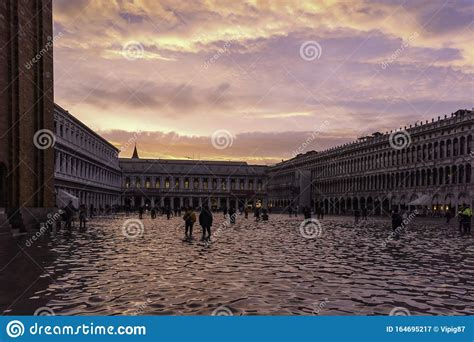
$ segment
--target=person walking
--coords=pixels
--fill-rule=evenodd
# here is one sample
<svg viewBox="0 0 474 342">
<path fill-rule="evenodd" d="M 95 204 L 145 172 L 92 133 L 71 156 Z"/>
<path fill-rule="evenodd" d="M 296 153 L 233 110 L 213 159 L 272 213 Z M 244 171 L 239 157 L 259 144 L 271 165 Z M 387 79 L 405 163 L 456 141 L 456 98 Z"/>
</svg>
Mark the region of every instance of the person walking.
<svg viewBox="0 0 474 342">
<path fill-rule="evenodd" d="M 259 222 L 260 220 L 260 208 L 256 207 L 255 210 L 254 215 L 256 219 L 256 222 Z"/>
<path fill-rule="evenodd" d="M 202 237 L 201 241 L 205 241 L 210 242 L 211 234 L 211 228 L 213 221 L 213 217 L 211 212 L 208 206 L 204 206 L 201 211 L 201 212 L 199 216 L 199 224 L 201 225 L 202 229 Z"/>
<path fill-rule="evenodd" d="M 303 209 L 303 212 L 305 220 L 308 219 L 312 218 L 311 217 L 311 210 L 310 208 L 305 206 Z"/>
<path fill-rule="evenodd" d="M 249 209 L 247 205 L 246 204 L 244 211 L 245 219 L 248 219 Z"/>
<path fill-rule="evenodd" d="M 73 216 L 76 209 L 74 207 L 72 201 L 69 201 L 68 205 L 66 207 L 65 205 L 64 211 L 65 215 L 66 223 L 65 227 L 69 230 L 73 229 L 72 228 L 72 226 Z"/>
<path fill-rule="evenodd" d="M 228 213 L 228 210 L 226 206 L 224 206 L 223 209 L 223 214 L 224 218 L 226 218 Z M 230 216 L 230 213 L 229 214 Z"/>
<path fill-rule="evenodd" d="M 360 216 L 360 212 L 357 208 L 356 210 L 355 208 L 354 213 L 355 224 L 358 224 L 359 222 Z"/>
<path fill-rule="evenodd" d="M 449 226 L 450 222 L 451 218 L 452 220 L 452 214 L 450 209 L 448 210 L 446 210 L 445 216 L 446 220 L 446 224 L 448 224 Z M 461 222 L 460 224 L 460 228 L 462 226 Z"/>
<path fill-rule="evenodd" d="M 267 209 L 263 209 L 262 214 L 262 221 L 268 221 L 269 217 Z"/>
<path fill-rule="evenodd" d="M 139 219 L 142 219 L 143 218 L 143 214 L 144 210 L 143 206 L 140 206 L 139 209 Z"/>
<path fill-rule="evenodd" d="M 183 216 L 183 220 L 185 221 L 185 236 L 184 241 L 190 241 L 192 240 L 193 230 L 193 226 L 196 221 L 196 215 L 192 209 L 191 207 L 188 207 L 185 212 Z"/>
<path fill-rule="evenodd" d="M 236 220 L 236 211 L 234 207 L 231 207 L 229 210 L 229 214 L 230 222 L 231 224 L 235 224 Z"/>
<path fill-rule="evenodd" d="M 150 212 L 151 216 L 152 219 L 156 219 L 156 208 L 154 207 L 152 207 Z"/>
<path fill-rule="evenodd" d="M 171 213 L 171 209 L 168 205 L 166 208 L 166 212 L 167 220 L 170 220 L 171 215 L 172 211 Z"/>
<path fill-rule="evenodd" d="M 94 208 L 93 204 L 90 204 L 89 213 L 91 220 L 93 217 L 94 212 Z"/>
<path fill-rule="evenodd" d="M 84 204 L 80 206 L 79 213 L 79 228 L 82 229 L 86 229 L 86 218 L 87 214 L 86 210 L 86 206 Z"/>
<path fill-rule="evenodd" d="M 466 205 L 462 213 L 464 220 L 464 227 L 463 232 L 468 235 L 472 234 L 471 233 L 471 228 L 472 214 L 473 216 L 472 209 L 468 206 Z"/>
<path fill-rule="evenodd" d="M 399 238 L 400 231 L 402 228 L 403 219 L 401 215 L 399 214 L 397 209 L 394 209 L 392 212 L 391 218 L 392 224 L 392 233 L 394 238 L 397 239 Z"/>
<path fill-rule="evenodd" d="M 299 208 L 298 204 L 295 208 L 294 212 L 294 216 L 297 217 L 299 209 Z"/>
</svg>

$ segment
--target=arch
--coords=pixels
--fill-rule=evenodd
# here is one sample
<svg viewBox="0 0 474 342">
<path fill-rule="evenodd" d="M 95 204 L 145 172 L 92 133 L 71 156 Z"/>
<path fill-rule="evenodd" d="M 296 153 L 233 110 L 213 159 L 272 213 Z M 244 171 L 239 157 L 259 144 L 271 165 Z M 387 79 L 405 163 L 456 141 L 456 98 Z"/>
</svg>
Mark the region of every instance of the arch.
<svg viewBox="0 0 474 342">
<path fill-rule="evenodd" d="M 360 210 L 361 208 L 359 206 L 359 202 L 357 198 L 355 197 L 353 197 L 352 200 L 352 204 L 351 206 L 353 210 Z"/>
</svg>

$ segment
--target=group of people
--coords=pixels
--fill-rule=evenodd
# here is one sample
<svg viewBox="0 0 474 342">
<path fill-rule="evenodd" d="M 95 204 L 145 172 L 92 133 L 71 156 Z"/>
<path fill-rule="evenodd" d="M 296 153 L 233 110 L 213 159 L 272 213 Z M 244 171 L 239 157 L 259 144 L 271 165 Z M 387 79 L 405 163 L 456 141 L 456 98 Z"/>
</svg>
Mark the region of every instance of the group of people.
<svg viewBox="0 0 474 342">
<path fill-rule="evenodd" d="M 199 217 L 199 223 L 202 229 L 202 236 L 201 241 L 206 242 L 210 242 L 211 236 L 211 229 L 213 221 L 213 216 L 211 211 L 208 206 L 204 206 L 201 210 Z M 183 220 L 185 221 L 185 236 L 184 241 L 191 241 L 193 238 L 193 227 L 197 219 L 196 214 L 192 208 L 188 207 L 185 212 L 183 216 Z"/>
<path fill-rule="evenodd" d="M 368 212 L 367 208 L 363 207 L 362 210 L 356 209 L 354 211 L 354 220 L 356 224 L 359 223 L 360 220 L 362 220 L 366 221 L 367 219 Z"/>
<path fill-rule="evenodd" d="M 201 241 L 210 242 L 211 232 L 211 228 L 213 220 L 213 216 L 211 210 L 205 205 L 201 210 L 199 216 L 199 224 L 202 228 L 202 236 Z M 188 207 L 183 215 L 183 219 L 185 222 L 185 234 L 184 241 L 188 241 L 192 240 L 193 228 L 194 225 L 197 220 L 196 214 L 192 208 Z M 230 224 L 236 224 L 237 214 L 239 213 L 240 215 L 244 214 L 247 220 L 250 209 L 249 207 L 242 208 L 238 211 L 233 207 L 227 209 L 225 206 L 222 211 L 225 219 L 228 219 Z M 266 221 L 269 219 L 268 210 L 264 208 L 254 207 L 254 213 L 255 219 L 257 222 L 261 220 Z"/>
</svg>

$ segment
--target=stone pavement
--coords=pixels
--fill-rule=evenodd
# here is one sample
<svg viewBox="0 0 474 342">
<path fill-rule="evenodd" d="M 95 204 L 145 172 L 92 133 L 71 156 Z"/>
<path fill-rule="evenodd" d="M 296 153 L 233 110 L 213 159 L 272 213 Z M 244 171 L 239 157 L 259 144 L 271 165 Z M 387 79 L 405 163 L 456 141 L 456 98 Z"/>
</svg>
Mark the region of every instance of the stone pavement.
<svg viewBox="0 0 474 342">
<path fill-rule="evenodd" d="M 238 216 L 236 225 L 231 225 L 216 213 L 213 229 L 214 241 L 210 244 L 200 243 L 201 228 L 195 225 L 193 242 L 183 242 L 184 231 L 182 218 L 173 218 L 169 221 L 160 215 L 155 221 L 146 216 L 141 222 L 137 216 L 93 219 L 85 231 L 61 232 L 51 239 L 46 233 L 36 240 L 1 238 L 0 308 L 4 314 L 46 314 L 66 315 L 226 315 L 387 315 L 391 314 L 432 315 L 474 314 L 474 237 L 459 237 L 455 221 L 447 227 L 442 219 L 434 220 L 414 218 L 399 241 L 387 240 L 391 226 L 387 219 L 374 219 L 355 225 L 350 217 L 328 217 L 301 230 L 302 217 L 290 218 L 286 215 L 270 215 L 270 222 L 258 222 Z"/>
</svg>

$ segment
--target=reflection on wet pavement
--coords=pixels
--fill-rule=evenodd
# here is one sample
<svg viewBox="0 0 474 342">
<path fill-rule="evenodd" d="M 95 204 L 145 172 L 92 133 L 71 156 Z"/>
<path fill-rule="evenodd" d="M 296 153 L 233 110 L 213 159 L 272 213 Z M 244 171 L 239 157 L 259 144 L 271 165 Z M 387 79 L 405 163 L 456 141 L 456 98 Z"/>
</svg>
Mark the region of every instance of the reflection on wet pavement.
<svg viewBox="0 0 474 342">
<path fill-rule="evenodd" d="M 375 219 L 355 225 L 349 217 L 329 217 L 321 222 L 322 234 L 315 239 L 303 238 L 299 229 L 302 218 L 289 218 L 284 215 L 272 215 L 269 222 L 258 222 L 238 216 L 236 225 L 226 225 L 221 214 L 216 214 L 213 230 L 217 238 L 210 246 L 200 242 L 201 228 L 195 225 L 193 242 L 183 242 L 184 230 L 181 217 L 168 220 L 163 217 L 143 219 L 143 235 L 127 238 L 121 229 L 126 217 L 93 220 L 85 232 L 74 230 L 71 235 L 62 232 L 52 239 L 43 236 L 28 248 L 23 240 L 18 242 L 23 251 L 19 251 L 14 240 L 3 242 L 0 269 L 0 306 L 5 314 L 32 314 L 38 307 L 47 307 L 59 315 L 208 315 L 221 306 L 230 309 L 234 315 L 388 315 L 394 307 L 406 308 L 412 315 L 421 314 L 431 315 L 474 314 L 474 237 L 460 237 L 454 224 L 447 228 L 441 221 L 421 219 L 412 223 L 399 241 L 385 243 L 390 227 L 387 220 Z"/>
</svg>

